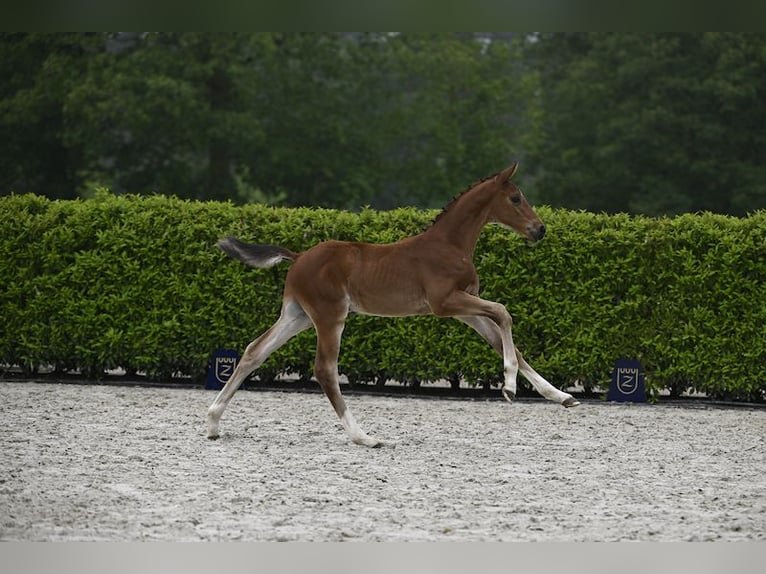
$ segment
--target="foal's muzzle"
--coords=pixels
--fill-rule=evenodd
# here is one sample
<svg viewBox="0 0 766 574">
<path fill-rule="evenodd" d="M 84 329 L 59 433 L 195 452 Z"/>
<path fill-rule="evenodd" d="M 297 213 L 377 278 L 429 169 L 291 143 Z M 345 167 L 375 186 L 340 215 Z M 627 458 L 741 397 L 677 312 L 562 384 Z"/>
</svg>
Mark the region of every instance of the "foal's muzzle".
<svg viewBox="0 0 766 574">
<path fill-rule="evenodd" d="M 535 241 L 541 240 L 544 236 L 546 232 L 546 228 L 545 225 L 541 223 L 536 229 L 532 229 L 530 234 L 532 239 Z"/>
</svg>

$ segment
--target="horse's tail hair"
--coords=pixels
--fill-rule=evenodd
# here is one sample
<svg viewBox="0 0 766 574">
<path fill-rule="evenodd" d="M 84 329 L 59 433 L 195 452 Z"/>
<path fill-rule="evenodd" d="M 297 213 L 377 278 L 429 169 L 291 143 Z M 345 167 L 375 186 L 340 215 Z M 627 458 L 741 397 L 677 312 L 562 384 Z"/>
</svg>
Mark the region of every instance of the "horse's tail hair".
<svg viewBox="0 0 766 574">
<path fill-rule="evenodd" d="M 280 246 L 249 244 L 241 241 L 233 237 L 227 237 L 218 241 L 216 245 L 230 257 L 240 261 L 248 266 L 256 268 L 266 268 L 274 266 L 284 260 L 296 261 L 298 254 Z"/>
</svg>

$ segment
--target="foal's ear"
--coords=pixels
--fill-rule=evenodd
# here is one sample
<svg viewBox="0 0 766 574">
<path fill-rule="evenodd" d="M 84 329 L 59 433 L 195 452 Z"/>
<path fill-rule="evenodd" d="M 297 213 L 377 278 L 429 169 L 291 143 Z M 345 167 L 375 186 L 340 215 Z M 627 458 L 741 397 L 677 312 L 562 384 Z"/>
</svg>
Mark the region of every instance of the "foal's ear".
<svg viewBox="0 0 766 574">
<path fill-rule="evenodd" d="M 509 180 L 513 176 L 516 171 L 518 166 L 518 162 L 514 162 L 511 166 L 504 170 L 498 175 L 498 179 L 500 183 L 504 183 Z"/>
</svg>

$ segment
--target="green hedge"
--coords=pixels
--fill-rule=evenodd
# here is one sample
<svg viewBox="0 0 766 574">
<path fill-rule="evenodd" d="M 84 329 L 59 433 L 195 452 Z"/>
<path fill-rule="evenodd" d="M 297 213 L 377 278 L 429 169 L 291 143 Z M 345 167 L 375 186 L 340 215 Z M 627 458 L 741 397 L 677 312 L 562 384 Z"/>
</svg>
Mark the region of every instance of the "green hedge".
<svg viewBox="0 0 766 574">
<path fill-rule="evenodd" d="M 3 226 L 0 235 L 0 363 L 33 372 L 40 366 L 52 366 L 61 371 L 77 369 L 94 376 L 116 367 L 158 378 L 203 375 L 212 350 L 219 347 L 242 348 L 277 318 L 286 266 L 254 271 L 226 258 L 213 244 L 225 235 L 302 250 L 327 238 L 388 242 L 421 231 L 436 214 L 407 208 L 384 213 L 367 210 L 357 214 L 317 209 L 289 209 L 186 201 L 165 197 L 114 196 L 103 193 L 88 201 L 52 201 L 32 195 L 0 197 Z M 616 357 L 640 358 L 650 390 L 698 390 L 717 397 L 762 400 L 766 386 L 766 211 L 741 219 L 706 214 L 660 219 L 538 209 L 549 230 L 544 241 L 532 245 L 502 228 L 487 228 L 475 253 L 484 297 L 504 303 L 514 317 L 514 339 L 533 366 L 561 388 L 579 381 L 587 388 L 606 387 Z M 351 316 L 344 336 L 340 368 L 352 381 L 466 379 L 471 382 L 494 383 L 501 381 L 501 362 L 473 331 L 456 321 L 424 317 L 398 319 Z M 314 352 L 314 334 L 307 331 L 273 356 L 260 371 L 262 378 L 288 372 L 309 376 Z"/>
</svg>

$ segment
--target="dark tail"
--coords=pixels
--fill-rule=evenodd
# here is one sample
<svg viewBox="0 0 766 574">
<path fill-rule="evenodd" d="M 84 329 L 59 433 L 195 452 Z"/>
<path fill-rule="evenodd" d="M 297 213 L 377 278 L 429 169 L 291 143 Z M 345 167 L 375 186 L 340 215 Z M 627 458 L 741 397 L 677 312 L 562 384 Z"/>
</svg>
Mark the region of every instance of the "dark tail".
<svg viewBox="0 0 766 574">
<path fill-rule="evenodd" d="M 293 261 L 297 260 L 298 254 L 284 248 L 278 246 L 249 244 L 241 241 L 233 237 L 227 237 L 218 241 L 216 245 L 230 257 L 238 260 L 251 267 L 258 268 L 266 268 L 271 267 L 286 259 Z"/>
</svg>

